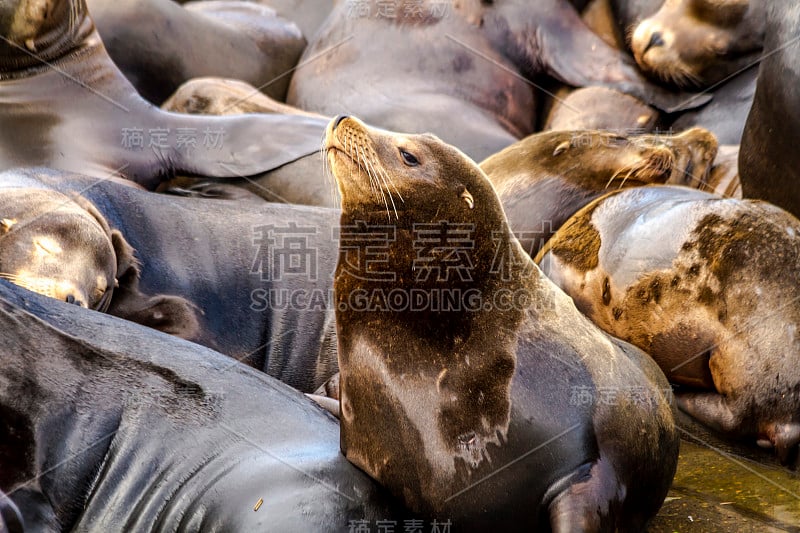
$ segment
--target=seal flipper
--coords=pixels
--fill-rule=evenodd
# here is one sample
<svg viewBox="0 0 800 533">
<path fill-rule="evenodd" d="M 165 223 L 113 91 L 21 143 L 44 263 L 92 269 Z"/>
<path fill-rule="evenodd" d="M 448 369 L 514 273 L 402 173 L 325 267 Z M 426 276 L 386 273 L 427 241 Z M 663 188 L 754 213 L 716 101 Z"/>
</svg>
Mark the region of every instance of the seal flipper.
<svg viewBox="0 0 800 533">
<path fill-rule="evenodd" d="M 735 430 L 741 422 L 731 409 L 724 397 L 717 393 L 709 392 L 705 393 L 677 393 L 675 397 L 678 408 L 707 426 L 721 432 L 728 433 Z"/>
<path fill-rule="evenodd" d="M 633 524 L 627 527 L 617 523 L 615 516 L 624 497 L 624 488 L 619 485 L 618 478 L 609 462 L 600 458 L 591 465 L 584 465 L 565 479 L 559 480 L 547 493 L 551 494 L 564 486 L 563 490 L 554 496 L 549 506 L 550 525 L 553 533 L 560 533 L 614 531 L 636 531 L 644 529 L 644 524 L 639 525 Z"/>
<path fill-rule="evenodd" d="M 180 129 L 197 133 L 199 142 L 193 147 L 186 146 L 172 151 L 173 168 L 179 173 L 210 177 L 243 177 L 257 175 L 277 168 L 319 151 L 323 134 L 328 122 L 318 118 L 295 115 L 261 114 L 224 116 L 183 115 L 158 111 L 170 115 L 171 122 L 176 125 L 176 131 Z"/>
<path fill-rule="evenodd" d="M 541 17 L 541 9 L 537 14 L 537 19 L 519 27 L 513 12 L 505 16 L 507 23 L 516 25 L 510 29 L 512 44 L 511 48 L 517 50 L 519 67 L 530 77 L 537 72 L 525 72 L 526 68 L 541 66 L 550 76 L 575 87 L 602 85 L 632 95 L 668 113 L 696 108 L 711 100 L 711 96 L 706 94 L 676 93 L 651 83 L 640 73 L 633 60 L 624 53 L 609 46 L 586 26 L 573 7 L 565 3 L 555 3 L 546 20 Z M 523 26 L 535 27 L 535 32 Z"/>
<path fill-rule="evenodd" d="M 168 295 L 148 296 L 139 291 L 140 266 L 134 255 L 134 251 L 118 230 L 112 230 L 112 242 L 117 258 L 117 276 L 119 287 L 114 290 L 107 312 L 112 315 L 156 329 L 182 338 L 191 340 L 197 336 L 200 330 L 196 306 L 184 298 Z"/>
</svg>

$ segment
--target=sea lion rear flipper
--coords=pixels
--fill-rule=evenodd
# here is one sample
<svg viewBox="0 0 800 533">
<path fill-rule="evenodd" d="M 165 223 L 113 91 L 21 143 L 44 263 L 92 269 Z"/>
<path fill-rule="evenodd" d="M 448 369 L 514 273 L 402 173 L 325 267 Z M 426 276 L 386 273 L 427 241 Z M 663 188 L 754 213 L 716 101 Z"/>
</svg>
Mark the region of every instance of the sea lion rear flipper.
<svg viewBox="0 0 800 533">
<path fill-rule="evenodd" d="M 631 58 L 624 53 L 609 46 L 586 26 L 572 6 L 564 2 L 550 10 L 547 20 L 542 19 L 540 9 L 537 20 L 530 22 L 528 26 L 535 24 L 536 31 L 522 31 L 517 22 L 505 17 L 511 27 L 511 34 L 522 68 L 539 65 L 551 76 L 563 82 L 576 87 L 603 85 L 634 96 L 668 113 L 699 107 L 712 99 L 708 94 L 677 93 L 653 84 L 644 78 Z"/>
<path fill-rule="evenodd" d="M 566 478 L 556 482 L 548 491 L 547 499 L 553 497 L 549 507 L 550 525 L 553 533 L 596 532 L 614 530 L 614 517 L 609 511 L 615 507 L 621 488 L 609 464 L 601 458 L 591 465 L 584 464 Z M 601 510 L 605 510 L 605 514 L 601 514 Z"/>
</svg>

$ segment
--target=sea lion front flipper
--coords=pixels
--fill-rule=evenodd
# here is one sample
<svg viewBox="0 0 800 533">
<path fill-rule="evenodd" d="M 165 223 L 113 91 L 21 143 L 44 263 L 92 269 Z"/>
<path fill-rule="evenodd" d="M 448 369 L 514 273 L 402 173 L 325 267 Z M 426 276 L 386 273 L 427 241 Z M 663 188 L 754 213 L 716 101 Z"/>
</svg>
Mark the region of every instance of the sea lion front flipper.
<svg viewBox="0 0 800 533">
<path fill-rule="evenodd" d="M 621 489 L 608 461 L 599 458 L 595 463 L 583 465 L 567 477 L 557 482 L 548 491 L 546 499 L 552 497 L 549 507 L 550 526 L 553 533 L 592 532 L 608 531 L 613 528 L 613 516 L 609 516 L 608 511 L 613 508 L 613 503 L 618 500 Z M 555 497 L 549 495 L 563 488 Z M 601 514 L 600 509 L 605 509 L 606 515 Z"/>
<path fill-rule="evenodd" d="M 257 175 L 272 170 L 319 151 L 327 122 L 320 119 L 296 115 L 258 114 L 234 116 L 200 116 L 169 113 L 175 124 L 176 132 L 180 130 L 193 134 L 194 144 L 190 146 L 185 144 L 172 152 L 175 159 L 172 167 L 178 173 L 209 177 L 241 177 Z"/>
<path fill-rule="evenodd" d="M 537 20 L 521 22 L 525 20 L 523 8 L 515 6 L 508 8 L 507 13 L 500 13 L 509 28 L 512 54 L 516 55 L 515 60 L 527 75 L 532 76 L 536 73 L 524 71 L 532 67 L 542 69 L 551 76 L 563 82 L 576 87 L 603 85 L 634 96 L 659 109 L 668 113 L 699 107 L 711 100 L 711 95 L 705 94 L 677 93 L 651 83 L 640 73 L 633 60 L 623 52 L 612 48 L 588 28 L 571 5 L 564 2 L 555 4 L 544 19 L 541 9 L 537 9 Z"/>
<path fill-rule="evenodd" d="M 718 431 L 726 433 L 733 431 L 739 426 L 741 422 L 731 409 L 723 396 L 713 392 L 704 393 L 676 393 L 675 397 L 678 408 L 703 424 Z"/>
<path fill-rule="evenodd" d="M 127 242 L 119 231 L 113 229 L 111 237 L 117 260 L 117 274 L 118 286 L 114 289 L 107 313 L 182 338 L 191 340 L 196 337 L 200 329 L 197 314 L 201 312 L 194 304 L 181 297 L 169 295 L 146 295 L 139 290 L 140 266 L 133 249 Z"/>
</svg>

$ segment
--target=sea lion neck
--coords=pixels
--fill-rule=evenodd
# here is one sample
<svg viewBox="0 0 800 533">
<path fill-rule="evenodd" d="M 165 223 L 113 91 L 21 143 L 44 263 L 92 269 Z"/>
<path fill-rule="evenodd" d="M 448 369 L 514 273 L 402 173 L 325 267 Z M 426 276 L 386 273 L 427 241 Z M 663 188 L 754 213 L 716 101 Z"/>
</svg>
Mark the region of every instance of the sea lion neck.
<svg viewBox="0 0 800 533">
<path fill-rule="evenodd" d="M 61 60 L 88 48 L 103 47 L 84 0 L 22 0 L 7 7 L 0 8 L 0 73 L 0 79 L 9 79 L 20 78 L 50 68 L 52 64 L 58 65 Z"/>
</svg>

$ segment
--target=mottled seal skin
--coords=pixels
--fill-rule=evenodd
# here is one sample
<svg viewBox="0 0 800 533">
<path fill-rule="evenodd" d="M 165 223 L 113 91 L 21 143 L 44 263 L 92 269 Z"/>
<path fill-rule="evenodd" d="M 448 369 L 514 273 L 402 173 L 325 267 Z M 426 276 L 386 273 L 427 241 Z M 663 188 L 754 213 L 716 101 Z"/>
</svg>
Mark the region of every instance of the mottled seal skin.
<svg viewBox="0 0 800 533">
<path fill-rule="evenodd" d="M 325 147 L 342 196 L 342 237 L 335 281 L 341 396 L 341 448 L 347 458 L 383 484 L 411 508 L 432 516 L 448 516 L 468 530 L 641 531 L 660 507 L 675 470 L 678 442 L 672 410 L 663 396 L 667 383 L 655 364 L 642 352 L 599 331 L 577 311 L 570 298 L 553 286 L 528 257 L 511 234 L 497 196 L 480 168 L 461 152 L 430 135 L 403 135 L 369 128 L 354 118 L 338 117 L 329 126 Z M 433 296 L 442 290 L 469 292 L 480 301 L 447 308 L 436 306 L 381 307 L 381 290 Z M 428 223 L 441 233 L 443 227 L 466 229 L 469 243 L 454 254 L 435 245 L 421 254 L 415 243 Z M 605 388 L 619 391 L 616 401 L 569 401 L 576 387 L 585 387 L 590 396 Z M 354 299 L 365 291 L 377 305 L 366 313 Z M 503 305 L 501 293 L 528 298 L 527 304 Z M 469 270 L 451 270 L 454 255 L 459 255 Z M 642 392 L 645 400 L 637 403 L 628 392 L 633 388 Z M 425 272 L 427 255 L 435 266 L 434 272 Z"/>
<path fill-rule="evenodd" d="M 799 136 L 800 112 L 796 104 L 800 96 L 798 85 L 800 66 L 799 43 L 795 41 L 797 29 L 800 24 L 800 5 L 784 2 L 769 2 L 764 57 L 761 63 L 753 105 L 748 116 L 742 139 L 739 163 L 743 194 L 748 198 L 757 198 L 766 200 L 787 210 L 800 217 L 800 156 L 797 152 L 795 140 Z"/>
<path fill-rule="evenodd" d="M 472 0 L 450 4 L 405 1 L 396 4 L 395 17 L 382 16 L 380 1 L 372 0 L 360 3 L 340 2 L 304 53 L 300 68 L 294 73 L 287 100 L 289 104 L 331 116 L 343 110 L 360 116 L 369 123 L 392 130 L 419 133 L 432 132 L 479 161 L 536 130 L 534 83 L 549 76 L 573 86 L 604 85 L 625 92 L 666 110 L 676 111 L 689 98 L 647 83 L 627 55 L 610 47 L 583 25 L 574 7 L 563 0 L 503 0 L 489 3 Z M 361 15 L 358 5 L 367 6 Z"/>
<path fill-rule="evenodd" d="M 557 231 L 537 260 L 543 271 L 571 296 L 580 310 L 606 331 L 640 347 L 654 358 L 670 380 L 699 390 L 677 394 L 679 407 L 705 424 L 735 438 L 753 439 L 763 446 L 773 447 L 782 461 L 796 467 L 800 428 L 800 374 L 796 362 L 800 348 L 799 327 L 800 273 L 800 222 L 788 213 L 765 202 L 728 199 L 682 187 L 654 186 L 615 192 L 588 205 Z"/>
<path fill-rule="evenodd" d="M 302 116 L 256 115 L 236 117 L 200 117 L 163 112 L 145 101 L 119 71 L 108 56 L 86 8 L 84 0 L 13 0 L 0 6 L 0 97 L 0 169 L 21 166 L 43 166 L 106 178 L 117 174 L 151 188 L 177 173 L 215 177 L 247 176 L 267 171 L 317 151 L 325 122 Z"/>
<path fill-rule="evenodd" d="M 707 182 L 710 168 L 717 152 L 717 141 L 708 131 L 696 128 L 679 135 L 625 135 L 596 131 L 575 131 L 545 132 L 532 135 L 481 162 L 481 166 L 497 192 L 510 225 L 525 251 L 533 257 L 561 225 L 584 206 L 612 189 L 662 183 L 692 183 L 698 186 Z"/>
<path fill-rule="evenodd" d="M 0 175 L 0 184 L 80 195 L 94 205 L 109 227 L 118 232 L 135 252 L 141 264 L 138 287 L 142 293 L 174 295 L 189 301 L 196 309 L 197 326 L 189 339 L 212 348 L 269 374 L 304 392 L 312 392 L 338 371 L 334 316 L 330 301 L 338 245 L 331 234 L 339 215 L 337 210 L 287 205 L 166 196 L 90 177 L 40 169 L 10 171 Z M 292 270 L 294 260 L 306 261 Z M 298 250 L 296 254 L 287 253 L 292 246 Z"/>
<path fill-rule="evenodd" d="M 110 229 L 105 219 L 90 202 L 76 195 L 70 196 L 51 190 L 14 186 L 13 180 L 5 172 L 0 177 L 0 277 L 33 291 L 75 305 L 105 312 L 185 338 L 198 336 L 198 323 L 194 306 L 182 298 L 163 294 L 152 296 L 142 293 L 139 287 L 141 266 L 132 248 L 119 231 Z"/>
<path fill-rule="evenodd" d="M 635 59 L 644 72 L 657 79 L 684 88 L 705 88 L 717 84 L 732 75 L 758 62 L 763 44 L 765 27 L 764 0 L 671 0 L 665 2 L 656 13 L 640 22 L 632 33 L 631 46 Z"/>
<path fill-rule="evenodd" d="M 0 488 L 20 511 L 29 532 L 87 531 L 178 532 L 245 531 L 348 531 L 349 520 L 402 519 L 403 514 L 381 488 L 345 460 L 338 450 L 338 423 L 292 388 L 243 365 L 231 365 L 227 357 L 197 345 L 113 317 L 52 300 L 0 280 L 0 328 L 3 332 L 0 377 Z"/>
<path fill-rule="evenodd" d="M 92 17 L 111 58 L 143 97 L 158 106 L 184 82 L 192 78 L 211 75 L 240 79 L 259 87 L 270 97 L 283 101 L 290 81 L 289 71 L 295 66 L 306 45 L 306 41 L 296 25 L 277 16 L 273 9 L 252 2 L 220 1 L 190 3 L 183 7 L 169 0 L 86 0 Z"/>
</svg>

